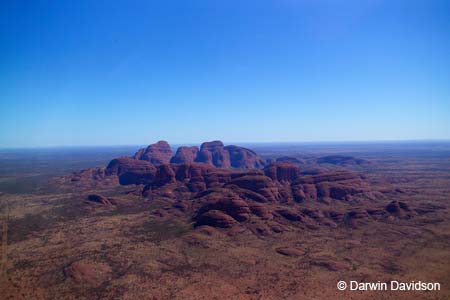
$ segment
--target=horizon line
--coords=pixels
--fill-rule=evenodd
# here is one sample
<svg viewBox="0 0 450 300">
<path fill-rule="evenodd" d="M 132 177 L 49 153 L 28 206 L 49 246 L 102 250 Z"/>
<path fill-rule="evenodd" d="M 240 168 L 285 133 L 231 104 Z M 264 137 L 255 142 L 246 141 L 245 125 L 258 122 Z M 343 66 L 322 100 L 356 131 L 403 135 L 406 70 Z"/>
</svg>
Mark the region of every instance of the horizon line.
<svg viewBox="0 0 450 300">
<path fill-rule="evenodd" d="M 319 140 L 297 141 L 262 141 L 242 142 L 244 141 L 236 142 L 225 142 L 220 139 L 214 139 L 201 142 L 186 142 L 182 143 L 178 142 L 174 143 L 167 142 L 171 145 L 179 146 L 184 145 L 200 145 L 205 142 L 220 141 L 227 145 L 238 144 L 244 145 L 283 144 L 335 144 L 340 143 L 347 144 L 370 143 L 368 144 L 379 143 L 390 143 L 413 142 L 417 142 L 421 143 L 425 142 L 450 142 L 450 138 L 439 138 L 437 139 L 381 139 L 359 140 Z M 23 146 L 0 146 L 0 150 L 42 149 L 61 148 L 73 148 L 116 147 L 129 147 L 136 146 L 136 147 L 149 145 L 163 140 L 159 139 L 157 139 L 149 144 L 98 144 L 62 145 L 55 145 Z"/>
</svg>

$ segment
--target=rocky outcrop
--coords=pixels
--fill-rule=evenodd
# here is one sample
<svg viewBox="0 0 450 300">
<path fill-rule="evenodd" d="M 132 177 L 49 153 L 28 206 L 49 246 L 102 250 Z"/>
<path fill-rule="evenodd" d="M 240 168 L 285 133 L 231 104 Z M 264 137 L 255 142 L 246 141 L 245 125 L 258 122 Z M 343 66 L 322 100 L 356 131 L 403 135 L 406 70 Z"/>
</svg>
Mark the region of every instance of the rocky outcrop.
<svg viewBox="0 0 450 300">
<path fill-rule="evenodd" d="M 151 184 L 154 187 L 159 187 L 176 182 L 175 172 L 174 171 L 170 165 L 160 165 L 157 170 L 155 177 Z"/>
<path fill-rule="evenodd" d="M 199 163 L 185 163 L 175 167 L 174 168 L 176 171 L 176 179 L 179 181 L 189 181 L 190 179 L 197 178 L 201 178 L 204 182 L 204 178 L 207 174 L 212 173 L 216 171 L 214 167 L 205 164 Z"/>
<path fill-rule="evenodd" d="M 174 156 L 170 145 L 165 141 L 160 141 L 145 148 L 139 149 L 132 158 L 128 158 L 123 157 L 112 160 L 108 167 L 107 175 L 118 175 L 114 169 L 119 165 L 129 166 L 134 165 L 134 169 L 144 168 L 151 169 L 149 166 L 135 161 L 145 161 L 150 163 L 154 166 L 173 164 L 186 164 L 201 163 L 215 168 L 228 169 L 232 168 L 239 169 L 256 169 L 264 167 L 264 161 L 253 151 L 249 149 L 232 145 L 227 147 L 220 141 L 205 142 L 201 145 L 200 150 L 195 146 L 190 147 L 184 146 L 179 147 Z M 125 178 L 121 180 L 121 184 L 128 184 L 140 181 L 149 181 L 148 178 L 143 179 L 142 176 L 137 176 L 141 178 Z M 152 177 L 156 169 L 149 171 L 152 175 L 146 177 Z M 143 172 L 139 171 L 135 172 L 131 173 L 143 175 Z"/>
<path fill-rule="evenodd" d="M 242 189 L 251 191 L 260 195 L 267 201 L 263 202 L 271 201 L 274 202 L 280 199 L 280 194 L 278 189 L 274 182 L 268 177 L 263 175 L 256 175 L 250 174 L 252 175 L 246 175 L 235 178 L 226 183 L 225 186 L 236 186 Z"/>
<path fill-rule="evenodd" d="M 218 210 L 210 210 L 205 213 L 199 216 L 195 224 L 196 228 L 198 226 L 207 225 L 215 227 L 224 228 L 229 228 L 236 224 L 237 222 L 235 219 L 228 215 Z"/>
<path fill-rule="evenodd" d="M 218 168 L 230 168 L 231 164 L 229 154 L 229 152 L 224 149 L 224 144 L 220 141 L 213 141 L 211 142 L 206 142 L 202 144 L 195 160 L 196 162 L 200 162 L 212 165 Z"/>
<path fill-rule="evenodd" d="M 232 168 L 243 169 L 258 169 L 264 167 L 265 163 L 255 152 L 249 149 L 242 147 L 232 145 L 224 147 L 227 152 L 228 150 L 231 166 Z"/>
<path fill-rule="evenodd" d="M 282 182 L 283 181 L 292 182 L 298 180 L 300 176 L 300 169 L 296 166 L 292 164 L 283 162 L 276 162 L 278 163 L 273 163 L 266 167 L 264 170 L 265 175 L 269 177 L 273 180 Z"/>
<path fill-rule="evenodd" d="M 277 213 L 286 219 L 292 221 L 301 221 L 303 218 L 301 214 L 293 209 L 288 208 L 285 208 L 277 210 Z"/>
<path fill-rule="evenodd" d="M 173 152 L 169 144 L 165 141 L 158 141 L 157 143 L 149 145 L 146 149 L 141 149 L 134 155 L 134 159 L 148 161 L 155 165 L 166 164 L 170 163 L 170 161 L 173 155 Z"/>
<path fill-rule="evenodd" d="M 360 209 L 351 209 L 344 214 L 344 218 L 343 220 L 345 224 L 346 225 L 350 226 L 355 227 L 359 225 L 367 223 L 369 219 L 369 215 L 367 211 L 368 210 Z"/>
<path fill-rule="evenodd" d="M 71 180 L 72 182 L 76 182 L 84 180 L 100 180 L 104 179 L 106 175 L 105 172 L 105 168 L 103 167 L 101 168 L 91 168 L 79 171 L 72 174 Z"/>
<path fill-rule="evenodd" d="M 262 219 L 272 219 L 273 217 L 273 215 L 269 208 L 265 205 L 261 203 L 250 202 L 249 205 L 249 207 L 252 213 L 253 214 L 261 218 Z"/>
<path fill-rule="evenodd" d="M 410 217 L 416 214 L 417 214 L 414 210 L 410 208 L 408 204 L 404 202 L 393 200 L 395 201 L 391 201 L 387 206 L 386 204 L 385 210 L 390 214 L 400 218 Z"/>
<path fill-rule="evenodd" d="M 253 151 L 246 148 L 233 145 L 226 146 L 220 141 L 213 141 L 211 142 L 206 142 L 202 144 L 195 160 L 195 161 L 205 163 L 220 168 L 252 169 L 257 169 L 262 168 L 265 164 L 263 160 Z"/>
<path fill-rule="evenodd" d="M 232 217 L 236 220 L 240 222 L 247 220 L 250 217 L 251 211 L 247 202 L 241 199 L 237 198 L 223 198 L 225 199 L 220 199 L 216 201 L 207 202 L 199 209 L 198 214 L 201 215 L 208 211 L 213 210 L 218 210 Z"/>
<path fill-rule="evenodd" d="M 188 147 L 186 146 L 182 146 L 177 149 L 177 150 L 175 155 L 171 158 L 170 162 L 173 163 L 179 164 L 186 163 L 193 163 L 196 158 L 199 150 L 197 146 Z"/>
<path fill-rule="evenodd" d="M 113 159 L 108 165 L 105 172 L 106 176 L 116 175 L 119 177 L 119 181 L 121 185 L 136 184 L 147 184 L 152 182 L 155 176 L 156 172 L 156 167 L 152 164 L 146 161 L 140 160 L 135 159 L 127 157 L 120 157 L 122 158 Z"/>
<path fill-rule="evenodd" d="M 88 195 L 87 199 L 89 202 L 96 203 L 104 205 L 115 205 L 117 204 L 116 200 L 112 198 L 108 198 L 101 195 L 95 194 L 91 194 L 89 195 Z"/>
</svg>

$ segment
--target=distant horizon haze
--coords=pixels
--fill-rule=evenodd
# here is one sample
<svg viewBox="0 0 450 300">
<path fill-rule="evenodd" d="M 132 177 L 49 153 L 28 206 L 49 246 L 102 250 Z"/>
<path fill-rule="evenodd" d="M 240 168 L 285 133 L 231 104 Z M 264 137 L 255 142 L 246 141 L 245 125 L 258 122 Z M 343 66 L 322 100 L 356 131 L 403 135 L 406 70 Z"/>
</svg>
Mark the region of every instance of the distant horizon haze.
<svg viewBox="0 0 450 300">
<path fill-rule="evenodd" d="M 184 143 L 180 142 L 173 142 L 162 139 L 169 143 L 172 148 L 176 148 L 180 146 L 196 146 L 200 147 L 201 143 L 219 140 L 225 144 L 223 145 L 258 146 L 272 145 L 277 146 L 309 146 L 307 145 L 316 146 L 327 146 L 342 145 L 346 146 L 357 145 L 380 145 L 387 144 L 385 145 L 406 144 L 416 145 L 427 144 L 445 144 L 450 143 L 450 139 L 403 139 L 369 140 L 334 140 L 300 141 L 227 141 L 219 139 L 210 139 L 197 142 L 188 142 Z M 146 147 L 161 140 L 151 140 L 146 143 L 126 144 L 98 144 L 60 145 L 36 146 L 26 146 L 18 147 L 14 146 L 10 147 L 0 147 L 0 150 L 52 149 L 87 148 L 118 148 L 122 147 L 126 148 L 131 147 Z"/>
</svg>

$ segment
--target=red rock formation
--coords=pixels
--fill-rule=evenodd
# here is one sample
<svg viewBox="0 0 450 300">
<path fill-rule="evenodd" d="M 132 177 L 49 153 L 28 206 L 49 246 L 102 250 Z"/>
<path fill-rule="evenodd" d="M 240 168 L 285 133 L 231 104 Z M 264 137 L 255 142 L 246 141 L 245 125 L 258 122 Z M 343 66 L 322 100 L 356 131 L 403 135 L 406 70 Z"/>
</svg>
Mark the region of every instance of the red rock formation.
<svg viewBox="0 0 450 300">
<path fill-rule="evenodd" d="M 303 220 L 303 219 L 302 215 L 298 212 L 292 209 L 288 208 L 283 208 L 276 211 L 276 212 L 288 220 L 293 221 L 299 221 Z"/>
<path fill-rule="evenodd" d="M 207 225 L 215 227 L 228 228 L 232 227 L 233 225 L 237 223 L 237 221 L 232 217 L 218 210 L 210 210 L 205 213 L 201 215 L 198 219 L 195 224 L 196 228 L 198 226 Z"/>
<path fill-rule="evenodd" d="M 163 186 L 167 184 L 174 183 L 176 182 L 175 173 L 171 166 L 169 165 L 163 164 L 158 167 L 155 177 L 151 184 L 151 185 L 155 187 L 159 187 Z"/>
<path fill-rule="evenodd" d="M 408 204 L 404 202 L 393 200 L 395 201 L 391 201 L 387 206 L 386 204 L 385 210 L 390 214 L 400 218 L 411 217 L 411 216 L 416 214 L 416 212 L 410 208 Z"/>
<path fill-rule="evenodd" d="M 358 180 L 362 179 L 356 174 L 348 171 L 333 171 L 335 172 L 330 172 L 314 175 L 305 175 L 300 177 L 298 182 L 303 183 L 307 183 L 316 184 L 324 181 L 331 182 L 335 181 L 354 180 Z"/>
<path fill-rule="evenodd" d="M 344 223 L 347 225 L 354 227 L 363 224 L 367 223 L 369 219 L 369 215 L 367 211 L 363 209 L 352 209 L 348 211 L 347 211 L 345 215 L 344 216 Z"/>
<path fill-rule="evenodd" d="M 249 169 L 253 169 L 262 168 L 264 165 L 264 161 L 253 151 L 249 149 L 232 145 L 224 147 L 224 144 L 220 141 L 214 141 L 210 142 L 206 142 L 202 144 L 195 160 L 196 162 L 200 162 L 212 165 L 219 168 L 226 168 Z"/>
<path fill-rule="evenodd" d="M 273 214 L 272 214 L 267 206 L 263 204 L 252 202 L 254 203 L 249 203 L 249 207 L 252 213 L 253 214 L 263 219 L 271 219 L 273 218 Z"/>
<path fill-rule="evenodd" d="M 105 172 L 106 176 L 116 175 L 119 177 L 119 181 L 121 185 L 134 184 L 144 184 L 151 183 L 156 173 L 156 169 L 154 165 L 146 161 L 133 159 L 128 157 L 120 157 L 122 158 L 113 159 L 108 165 Z"/>
<path fill-rule="evenodd" d="M 179 165 L 181 166 L 176 167 L 176 179 L 180 181 L 188 180 L 193 178 L 202 177 L 202 178 L 207 174 L 216 171 L 214 167 L 201 163 L 187 163 L 183 164 Z"/>
<path fill-rule="evenodd" d="M 230 227 L 239 222 L 251 223 L 247 227 L 256 234 L 264 235 L 284 231 L 290 220 L 297 227 L 314 229 L 318 225 L 337 226 L 344 225 L 355 226 L 366 222 L 372 218 L 382 218 L 390 214 L 401 216 L 409 215 L 407 207 L 402 203 L 391 203 L 384 209 L 379 207 L 377 212 L 355 209 L 347 211 L 340 206 L 345 204 L 332 201 L 337 200 L 359 201 L 361 194 L 365 193 L 367 186 L 361 177 L 351 172 L 325 169 L 307 174 L 301 173 L 299 167 L 286 161 L 274 162 L 262 169 L 264 163 L 257 154 L 248 149 L 235 146 L 225 146 L 219 141 L 203 143 L 199 151 L 196 147 L 180 147 L 173 158 L 168 143 L 161 141 L 135 153 L 135 159 L 124 157 L 112 160 L 105 170 L 80 173 L 103 180 L 108 177 L 119 178 L 120 184 L 147 184 L 141 194 L 146 197 L 162 197 L 172 199 L 169 209 L 161 209 L 161 215 L 173 214 L 179 216 L 183 213 L 192 215 L 196 226 L 205 225 L 216 227 Z M 89 201 L 105 204 L 113 204 L 110 199 L 97 195 L 90 195 Z M 324 203 L 331 205 L 337 203 L 333 210 L 324 210 Z M 310 207 L 316 208 L 320 205 L 321 210 L 305 208 Z M 267 224 L 254 223 L 256 219 Z"/>
<path fill-rule="evenodd" d="M 194 162 L 195 159 L 199 150 L 197 146 L 187 147 L 188 146 L 183 146 L 178 148 L 176 154 L 172 157 L 170 162 L 179 164 L 184 163 L 190 163 Z"/>
<path fill-rule="evenodd" d="M 196 162 L 200 162 L 212 165 L 219 168 L 230 168 L 231 164 L 229 154 L 224 148 L 224 144 L 220 141 L 213 141 L 211 142 L 206 142 L 201 145 L 200 150 L 195 160 Z"/>
<path fill-rule="evenodd" d="M 146 149 L 140 149 L 134 156 L 135 159 L 143 160 L 148 161 L 156 165 L 164 164 L 168 164 L 173 156 L 173 152 L 169 144 L 165 141 L 158 141 L 157 143 L 149 145 Z"/>
<path fill-rule="evenodd" d="M 288 163 L 278 162 L 277 163 L 273 163 L 268 166 L 264 169 L 265 175 L 276 181 L 285 181 L 292 182 L 297 180 L 300 176 L 300 169 L 296 166 L 292 164 Z"/>
<path fill-rule="evenodd" d="M 211 201 L 206 203 L 199 209 L 198 214 L 201 215 L 206 212 L 212 210 L 218 210 L 223 212 L 231 216 L 236 220 L 240 222 L 247 220 L 249 218 L 251 211 L 248 205 L 244 200 L 237 198 L 224 198 L 216 201 Z"/>
<path fill-rule="evenodd" d="M 264 167 L 265 163 L 255 152 L 249 149 L 242 147 L 232 145 L 224 147 L 224 149 L 229 152 L 231 167 L 241 169 L 256 169 Z"/>
<path fill-rule="evenodd" d="M 280 195 L 279 191 L 277 187 L 274 183 L 269 177 L 262 175 L 244 175 L 246 176 L 241 176 L 233 179 L 227 182 L 225 186 L 229 186 L 234 185 L 243 189 L 246 189 L 257 193 L 261 195 L 269 201 L 276 201 L 280 199 Z"/>
<path fill-rule="evenodd" d="M 71 176 L 71 181 L 75 182 L 83 180 L 99 180 L 104 179 L 106 175 L 105 172 L 106 169 L 103 167 L 99 168 L 91 168 L 83 170 L 73 173 L 72 178 Z"/>
</svg>

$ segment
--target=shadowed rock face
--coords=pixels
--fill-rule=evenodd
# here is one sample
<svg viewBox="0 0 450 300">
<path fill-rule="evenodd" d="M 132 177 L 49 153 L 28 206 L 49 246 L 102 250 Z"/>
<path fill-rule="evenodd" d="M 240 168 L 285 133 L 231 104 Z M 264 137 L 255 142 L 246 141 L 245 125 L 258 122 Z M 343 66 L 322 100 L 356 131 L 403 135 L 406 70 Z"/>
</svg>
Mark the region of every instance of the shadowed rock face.
<svg viewBox="0 0 450 300">
<path fill-rule="evenodd" d="M 159 187 L 168 184 L 176 182 L 174 169 L 173 171 L 170 165 L 160 165 L 157 170 L 155 177 L 152 183 L 152 186 Z"/>
<path fill-rule="evenodd" d="M 224 148 L 224 144 L 220 141 L 213 141 L 211 142 L 206 142 L 201 145 L 200 150 L 195 160 L 196 162 L 200 162 L 208 164 L 220 168 L 230 168 L 231 164 L 229 154 Z"/>
<path fill-rule="evenodd" d="M 195 224 L 195 226 L 209 225 L 210 226 L 223 228 L 227 228 L 232 227 L 232 226 L 238 222 L 235 219 L 228 215 L 218 210 L 210 210 L 199 217 Z"/>
<path fill-rule="evenodd" d="M 280 198 L 280 194 L 278 189 L 274 182 L 268 177 L 263 175 L 255 175 L 251 174 L 232 179 L 225 185 L 231 187 L 236 186 L 242 189 L 250 191 L 262 196 L 262 198 L 267 200 L 263 202 L 271 201 L 273 202 L 278 200 Z"/>
<path fill-rule="evenodd" d="M 178 148 L 176 153 L 174 157 L 173 156 L 170 162 L 173 163 L 179 163 L 177 164 L 186 163 L 190 163 L 194 162 L 195 159 L 199 150 L 198 147 L 194 146 L 190 147 L 184 146 L 182 146 Z"/>
<path fill-rule="evenodd" d="M 408 204 L 404 202 L 393 200 L 395 201 L 391 201 L 387 206 L 386 204 L 385 210 L 390 214 L 400 218 L 407 218 L 412 216 L 416 214 L 416 212 L 410 208 Z"/>
<path fill-rule="evenodd" d="M 207 175 L 205 174 L 211 173 L 215 171 L 215 168 L 211 166 L 201 163 L 186 163 L 173 167 L 176 171 L 176 176 L 177 180 L 181 181 L 188 180 L 195 178 L 202 178 Z"/>
<path fill-rule="evenodd" d="M 273 163 L 268 166 L 264 169 L 265 175 L 269 177 L 273 180 L 281 181 L 285 181 L 292 182 L 297 180 L 300 176 L 300 169 L 296 166 L 292 164 L 284 162 L 276 162 L 278 163 Z"/>
<path fill-rule="evenodd" d="M 173 152 L 169 144 L 165 141 L 158 141 L 157 143 L 149 145 L 146 149 L 140 149 L 134 156 L 135 159 L 148 161 L 156 165 L 164 164 L 168 164 L 173 156 Z"/>
<path fill-rule="evenodd" d="M 106 176 L 116 175 L 119 177 L 119 181 L 121 185 L 134 184 L 146 184 L 152 182 L 156 173 L 156 167 L 152 164 L 146 161 L 140 160 L 135 159 L 127 157 L 120 157 L 122 158 L 113 159 L 108 165 L 105 172 Z"/>
<path fill-rule="evenodd" d="M 235 168 L 244 169 L 258 169 L 264 167 L 264 161 L 253 151 L 249 149 L 242 147 L 231 145 L 223 148 L 229 153 L 231 167 Z"/>
<path fill-rule="evenodd" d="M 201 215 L 208 211 L 213 210 L 218 210 L 223 212 L 232 217 L 236 220 L 240 222 L 247 220 L 249 218 L 251 211 L 247 202 L 241 199 L 236 197 L 237 198 L 222 198 L 218 200 L 213 200 L 206 203 L 199 209 L 198 214 Z"/>
</svg>

